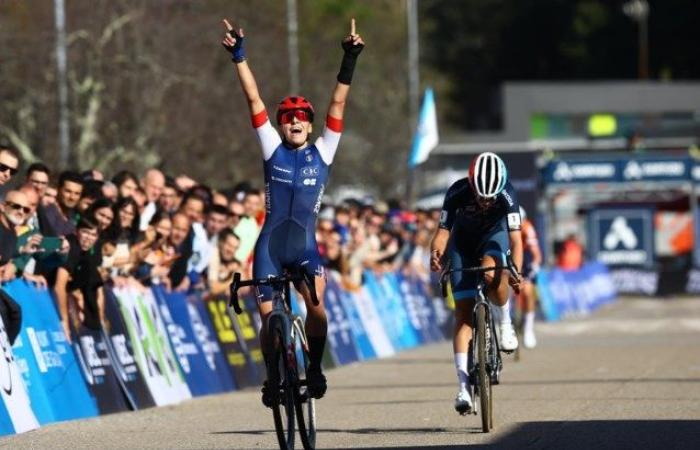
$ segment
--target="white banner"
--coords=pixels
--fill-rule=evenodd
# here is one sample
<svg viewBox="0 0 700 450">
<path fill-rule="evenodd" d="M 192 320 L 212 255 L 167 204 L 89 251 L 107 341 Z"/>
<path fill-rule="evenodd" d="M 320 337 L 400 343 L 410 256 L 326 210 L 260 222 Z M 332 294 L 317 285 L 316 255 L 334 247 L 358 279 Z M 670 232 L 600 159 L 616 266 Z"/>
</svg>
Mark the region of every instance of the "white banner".
<svg viewBox="0 0 700 450">
<path fill-rule="evenodd" d="M 18 369 L 4 325 L 0 317 L 0 345 L 2 352 L 0 359 L 0 396 L 10 418 L 15 433 L 23 432 L 38 428 L 39 424 L 35 415 L 30 406 L 30 401 L 25 384 Z"/>
<path fill-rule="evenodd" d="M 190 391 L 181 372 L 173 350 L 168 340 L 166 329 L 151 290 L 140 287 L 132 286 L 127 288 L 115 288 L 113 291 L 119 303 L 120 309 L 129 333 L 133 348 L 135 357 L 154 400 L 158 406 L 176 403 L 192 397 Z"/>
</svg>

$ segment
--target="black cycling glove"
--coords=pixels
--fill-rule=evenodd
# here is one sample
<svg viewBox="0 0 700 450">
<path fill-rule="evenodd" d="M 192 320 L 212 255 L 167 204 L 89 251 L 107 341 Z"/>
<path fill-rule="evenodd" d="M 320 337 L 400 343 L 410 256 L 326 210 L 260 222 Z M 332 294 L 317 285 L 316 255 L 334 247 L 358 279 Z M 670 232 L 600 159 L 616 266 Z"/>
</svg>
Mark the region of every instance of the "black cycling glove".
<svg viewBox="0 0 700 450">
<path fill-rule="evenodd" d="M 344 84 L 350 85 L 351 83 L 356 61 L 358 56 L 364 48 L 364 44 L 360 44 L 354 45 L 352 40 L 342 41 L 341 45 L 344 51 L 344 55 L 341 64 L 340 70 L 337 76 L 338 81 Z"/>
</svg>

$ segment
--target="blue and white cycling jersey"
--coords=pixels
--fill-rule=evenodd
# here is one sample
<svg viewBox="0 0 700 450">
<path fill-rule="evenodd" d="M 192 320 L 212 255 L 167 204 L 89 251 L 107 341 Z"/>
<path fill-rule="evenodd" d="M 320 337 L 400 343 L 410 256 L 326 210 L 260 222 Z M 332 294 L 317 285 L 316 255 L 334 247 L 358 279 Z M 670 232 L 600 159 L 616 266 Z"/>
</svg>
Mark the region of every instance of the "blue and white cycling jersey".
<svg viewBox="0 0 700 450">
<path fill-rule="evenodd" d="M 255 278 L 262 278 L 279 275 L 285 267 L 302 267 L 310 274 L 322 276 L 324 272 L 318 252 L 315 236 L 316 219 L 319 211 L 324 190 L 327 184 L 329 173 L 338 145 L 342 129 L 342 121 L 328 116 L 321 136 L 313 144 L 301 149 L 294 149 L 286 146 L 277 131 L 269 121 L 266 110 L 253 117 L 253 125 L 256 131 L 262 148 L 265 184 L 266 219 L 255 247 L 254 264 L 253 269 Z M 263 289 L 263 297 L 269 300 L 271 291 Z"/>
</svg>

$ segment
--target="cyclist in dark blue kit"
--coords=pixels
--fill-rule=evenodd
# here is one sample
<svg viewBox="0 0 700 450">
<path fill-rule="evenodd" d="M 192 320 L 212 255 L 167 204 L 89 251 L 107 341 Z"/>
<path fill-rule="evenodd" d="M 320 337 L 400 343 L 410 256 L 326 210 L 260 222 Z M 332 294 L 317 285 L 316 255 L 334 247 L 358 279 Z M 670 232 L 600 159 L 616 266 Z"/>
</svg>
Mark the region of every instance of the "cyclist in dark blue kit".
<svg viewBox="0 0 700 450">
<path fill-rule="evenodd" d="M 320 367 L 327 335 L 327 320 L 323 302 L 323 294 L 326 282 L 315 238 L 315 225 L 325 187 L 342 131 L 344 110 L 357 57 L 364 47 L 363 39 L 355 31 L 355 22 L 352 18 L 350 34 L 341 43 L 344 53 L 321 136 L 312 144 L 309 139 L 315 114 L 314 108 L 308 100 L 298 95 L 285 97 L 280 103 L 275 117 L 279 128 L 279 133 L 271 124 L 252 72 L 247 62 L 244 46 L 245 39 L 243 29 L 235 30 L 227 20 L 223 21 L 226 31 L 222 44 L 231 54 L 252 118 L 252 124 L 261 143 L 265 178 L 266 219 L 255 247 L 253 273 L 255 279 L 281 275 L 284 269 L 302 269 L 314 279 L 319 305 L 313 306 L 308 289 L 301 287 L 307 310 L 306 329 L 309 343 L 310 365 L 307 374 L 310 395 L 320 399 L 326 392 L 326 381 Z M 272 289 L 261 286 L 258 290 L 259 308 L 264 323 L 272 308 Z M 261 331 L 261 344 L 267 360 L 267 335 L 264 324 Z M 272 406 L 266 383 L 263 386 L 263 404 Z"/>
<path fill-rule="evenodd" d="M 431 270 L 438 271 L 442 269 L 444 260 L 448 260 L 452 270 L 477 266 L 485 267 L 503 266 L 507 264 L 507 255 L 511 255 L 517 272 L 521 272 L 523 257 L 519 205 L 513 187 L 507 179 L 507 170 L 501 158 L 491 152 L 484 152 L 471 161 L 468 177 L 456 181 L 447 191 L 441 213 L 440 224 L 431 244 Z M 459 389 L 455 402 L 455 409 L 462 414 L 472 410 L 472 401 L 468 375 L 468 351 L 472 337 L 472 314 L 477 284 L 477 275 L 453 272 L 450 279 L 455 305 L 455 324 L 453 340 L 455 362 L 459 384 Z M 501 321 L 499 325 L 501 350 L 511 351 L 517 349 L 518 341 L 510 318 L 509 303 L 509 284 L 518 290 L 520 280 L 510 275 L 503 269 L 484 273 L 487 295 L 501 310 Z"/>
</svg>

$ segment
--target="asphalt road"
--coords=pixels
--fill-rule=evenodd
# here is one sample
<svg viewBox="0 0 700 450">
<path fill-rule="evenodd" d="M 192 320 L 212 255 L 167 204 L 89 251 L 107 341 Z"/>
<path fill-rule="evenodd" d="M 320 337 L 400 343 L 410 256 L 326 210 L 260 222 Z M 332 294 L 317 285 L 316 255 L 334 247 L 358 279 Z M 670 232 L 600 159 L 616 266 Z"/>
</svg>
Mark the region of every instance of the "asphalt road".
<svg viewBox="0 0 700 450">
<path fill-rule="evenodd" d="M 605 308 L 591 317 L 554 324 L 539 324 L 539 347 L 524 352 L 520 363 L 506 356 L 502 384 L 494 388 L 495 430 L 482 434 L 478 416 L 461 417 L 452 410 L 456 387 L 450 345 L 446 343 L 405 352 L 393 358 L 343 367 L 328 372 L 329 394 L 318 403 L 319 425 L 318 448 L 458 449 L 468 444 L 474 448 L 620 449 L 624 448 L 649 449 L 700 448 L 700 298 L 676 300 L 627 299 Z M 72 449 L 277 449 L 271 414 L 260 403 L 258 390 L 195 399 L 179 405 L 52 425 L 21 435 L 0 439 L 0 448 Z"/>
</svg>

